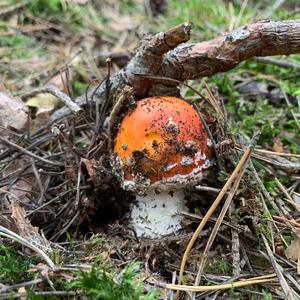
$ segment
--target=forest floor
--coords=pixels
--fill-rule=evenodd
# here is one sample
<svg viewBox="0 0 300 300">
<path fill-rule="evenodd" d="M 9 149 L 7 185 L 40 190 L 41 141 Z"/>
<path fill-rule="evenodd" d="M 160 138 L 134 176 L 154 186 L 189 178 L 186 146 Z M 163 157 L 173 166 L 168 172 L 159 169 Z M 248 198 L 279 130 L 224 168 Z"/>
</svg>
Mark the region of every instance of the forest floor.
<svg viewBox="0 0 300 300">
<path fill-rule="evenodd" d="M 181 299 L 285 299 L 288 291 L 295 300 L 300 294 L 300 221 L 300 83 L 300 55 L 280 56 L 247 60 L 231 71 L 192 81 L 181 87 L 181 96 L 188 101 L 201 101 L 197 92 L 206 96 L 210 90 L 219 102 L 224 103 L 227 114 L 227 135 L 234 143 L 220 153 L 222 168 L 212 180 L 202 183 L 197 190 L 188 193 L 190 212 L 184 214 L 185 234 L 170 236 L 155 240 L 137 238 L 126 225 L 126 213 L 131 195 L 122 191 L 110 173 L 104 148 L 90 149 L 91 140 L 101 143 L 102 135 L 95 136 L 90 127 L 96 119 L 92 109 L 87 109 L 88 118 L 66 118 L 59 123 L 49 124 L 51 113 L 63 105 L 50 92 L 31 92 L 51 84 L 74 99 L 102 81 L 108 74 L 107 58 L 112 57 L 110 71 L 113 75 L 128 63 L 144 34 L 163 31 L 184 22 L 193 22 L 191 41 L 205 41 L 244 25 L 262 19 L 300 19 L 300 6 L 297 1 L 262 1 L 180 0 L 158 1 L 126 0 L 117 1 L 57 0 L 5 0 L 0 3 L 0 299 L 160 299 L 176 299 L 172 286 L 178 277 L 180 262 L 193 233 L 238 163 L 245 148 L 258 131 L 260 137 L 224 220 L 219 217 L 224 201 L 217 208 L 191 250 L 182 280 L 183 284 L 190 286 L 194 284 L 207 243 L 212 236 L 215 224 L 222 221 L 212 245 L 205 255 L 206 261 L 200 284 L 202 288 L 195 293 L 187 289 L 180 295 Z M 100 183 L 91 181 L 83 157 L 91 162 L 99 161 L 99 172 L 104 174 Z M 222 290 L 217 286 L 229 283 L 229 288 Z M 150 1 L 160 3 L 155 7 L 150 7 Z M 42 249 L 45 256 L 39 254 L 37 249 Z"/>
</svg>

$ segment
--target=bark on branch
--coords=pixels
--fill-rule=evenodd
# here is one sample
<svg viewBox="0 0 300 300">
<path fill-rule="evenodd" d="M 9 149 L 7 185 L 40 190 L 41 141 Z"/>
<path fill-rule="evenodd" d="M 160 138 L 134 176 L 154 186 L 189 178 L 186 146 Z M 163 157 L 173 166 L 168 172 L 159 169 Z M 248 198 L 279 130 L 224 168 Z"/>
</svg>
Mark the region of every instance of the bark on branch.
<svg viewBox="0 0 300 300">
<path fill-rule="evenodd" d="M 284 21 L 269 21 L 265 20 L 243 27 L 207 42 L 203 42 L 191 45 L 183 45 L 171 51 L 165 56 L 163 72 L 165 76 L 175 78 L 182 81 L 189 79 L 194 79 L 205 76 L 210 76 L 216 73 L 226 71 L 231 69 L 241 62 L 252 57 L 257 56 L 286 55 L 292 54 L 300 52 L 300 20 Z"/>
<path fill-rule="evenodd" d="M 88 96 L 94 95 L 93 101 L 102 105 L 111 101 L 116 89 L 129 85 L 133 87 L 137 98 L 162 94 L 174 95 L 179 93 L 177 88 L 178 83 L 165 80 L 159 80 L 140 75 L 160 76 L 175 79 L 181 82 L 190 79 L 194 79 L 229 70 L 241 62 L 255 56 L 286 55 L 300 53 L 300 20 L 276 21 L 263 20 L 243 27 L 206 42 L 181 44 L 189 40 L 191 27 L 189 24 L 182 24 L 171 29 L 164 33 L 158 33 L 154 35 L 147 35 L 142 41 L 134 56 L 127 66 L 111 78 L 110 93 L 110 99 L 106 99 L 106 86 L 105 82 L 95 90 L 91 91 Z M 53 114 L 53 120 L 57 120 L 71 112 L 65 108 Z M 80 105 L 86 102 L 84 95 L 75 100 Z"/>
</svg>

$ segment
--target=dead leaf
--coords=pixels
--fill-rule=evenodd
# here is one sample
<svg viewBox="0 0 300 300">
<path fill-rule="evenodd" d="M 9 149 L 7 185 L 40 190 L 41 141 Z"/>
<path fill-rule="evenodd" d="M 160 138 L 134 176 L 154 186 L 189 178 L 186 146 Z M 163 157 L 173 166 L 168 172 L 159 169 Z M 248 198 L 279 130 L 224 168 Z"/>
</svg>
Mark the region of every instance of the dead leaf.
<svg viewBox="0 0 300 300">
<path fill-rule="evenodd" d="M 18 287 L 18 292 L 19 294 L 23 294 L 26 295 L 27 293 L 27 292 L 24 286 L 19 288 Z M 27 297 L 25 296 L 21 296 L 20 299 L 22 300 L 26 300 Z"/>
<path fill-rule="evenodd" d="M 18 234 L 22 237 L 42 250 L 46 253 L 52 252 L 50 244 L 46 238 L 40 235 L 39 231 L 37 227 L 32 226 L 31 222 L 26 218 L 26 214 L 24 208 L 21 207 L 16 201 L 12 200 L 11 203 L 11 207 L 12 217 L 18 230 Z"/>
<path fill-rule="evenodd" d="M 299 250 L 300 244 L 300 242 L 297 236 L 294 236 L 294 241 L 293 239 L 290 245 L 289 245 L 285 251 L 285 254 L 287 258 L 291 260 L 296 261 L 298 260 L 298 253 L 300 249 Z"/>
<path fill-rule="evenodd" d="M 31 268 L 26 271 L 30 273 L 35 273 L 39 272 L 43 277 L 48 278 L 49 278 L 49 274 L 51 276 L 53 276 L 53 272 L 49 267 L 49 266 L 43 263 L 39 263 L 37 264 Z"/>
<path fill-rule="evenodd" d="M 83 157 L 82 161 L 84 164 L 87 170 L 90 177 L 92 178 L 97 175 L 96 174 L 94 167 L 96 161 L 92 159 L 91 160 L 85 159 Z"/>
<path fill-rule="evenodd" d="M 29 107 L 33 107 L 37 108 L 36 116 L 37 115 L 38 116 L 42 114 L 48 114 L 52 112 L 59 104 L 59 100 L 53 95 L 49 93 L 45 93 L 43 94 L 38 94 L 37 96 L 30 98 L 26 101 L 26 105 Z"/>
<path fill-rule="evenodd" d="M 0 126 L 7 128 L 12 128 L 20 132 L 24 131 L 26 127 L 28 117 L 27 115 L 28 109 L 24 103 L 20 98 L 14 97 L 8 92 L 4 91 L 0 91 Z M 0 128 L 0 134 L 3 134 L 4 130 Z"/>
<path fill-rule="evenodd" d="M 29 107 L 37 109 L 35 113 L 35 118 L 33 118 L 30 122 L 30 127 L 33 132 L 45 124 L 50 118 L 51 113 L 58 107 L 60 102 L 58 98 L 53 95 L 49 93 L 42 93 L 30 98 L 26 101 L 26 105 Z"/>
<path fill-rule="evenodd" d="M 279 138 L 276 138 L 273 145 L 273 149 L 274 151 L 279 153 L 283 153 L 284 149 L 283 148 L 283 144 Z"/>
<path fill-rule="evenodd" d="M 94 182 L 95 186 L 99 186 L 105 182 L 109 182 L 111 179 L 111 178 L 107 173 L 103 172 L 103 166 L 101 160 L 98 160 L 98 161 L 94 159 L 89 160 L 87 159 L 82 159 L 82 161 L 87 170 L 88 173 L 92 181 Z"/>
</svg>

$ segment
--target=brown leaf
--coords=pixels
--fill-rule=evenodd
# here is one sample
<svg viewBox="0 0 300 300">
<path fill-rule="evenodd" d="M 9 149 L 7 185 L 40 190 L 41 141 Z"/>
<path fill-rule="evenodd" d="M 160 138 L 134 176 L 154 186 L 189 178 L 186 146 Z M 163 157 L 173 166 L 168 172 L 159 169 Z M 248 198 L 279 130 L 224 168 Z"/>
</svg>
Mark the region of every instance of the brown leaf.
<svg viewBox="0 0 300 300">
<path fill-rule="evenodd" d="M 298 238 L 298 237 L 295 236 L 291 243 L 287 248 L 285 251 L 285 254 L 287 258 L 291 260 L 296 261 L 298 260 L 298 255 L 300 248 L 300 242 Z"/>
<path fill-rule="evenodd" d="M 22 237 L 36 246 L 42 250 L 47 253 L 47 252 L 51 251 L 51 247 L 50 244 L 46 238 L 40 235 L 39 231 L 37 227 L 32 226 L 31 222 L 26 218 L 26 214 L 24 208 L 23 208 L 15 201 L 11 201 L 11 205 L 12 217 L 14 221 L 18 231 L 18 234 Z"/>
<path fill-rule="evenodd" d="M 95 160 L 91 159 L 93 160 L 84 159 L 83 157 L 82 161 L 84 164 L 90 177 L 93 178 L 96 174 L 94 167 L 95 163 Z"/>
<path fill-rule="evenodd" d="M 284 152 L 283 145 L 279 138 L 276 138 L 273 145 L 273 149 L 275 152 L 282 153 Z"/>
<path fill-rule="evenodd" d="M 59 101 L 58 98 L 53 95 L 49 93 L 45 93 L 43 94 L 39 94 L 34 97 L 30 98 L 26 101 L 26 105 L 30 107 L 34 107 L 37 108 L 36 116 L 42 115 L 49 114 L 59 105 Z"/>
<path fill-rule="evenodd" d="M 27 120 L 27 115 L 28 109 L 21 99 L 14 97 L 9 93 L 4 91 L 0 91 L 0 126 L 7 128 L 12 128 L 18 131 L 22 131 L 26 128 Z M 4 130 L 0 128 L 0 134 L 4 134 Z"/>
<path fill-rule="evenodd" d="M 27 292 L 24 286 L 19 288 L 18 287 L 18 292 L 19 294 L 23 294 L 26 295 Z M 26 300 L 27 297 L 26 296 L 21 296 L 20 299 L 22 300 Z"/>
</svg>

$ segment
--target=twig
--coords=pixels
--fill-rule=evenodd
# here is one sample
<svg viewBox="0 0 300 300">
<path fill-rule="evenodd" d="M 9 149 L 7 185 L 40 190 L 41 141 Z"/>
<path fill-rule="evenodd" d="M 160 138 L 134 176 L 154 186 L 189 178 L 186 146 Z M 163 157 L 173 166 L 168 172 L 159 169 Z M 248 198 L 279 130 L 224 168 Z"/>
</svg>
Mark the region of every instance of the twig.
<svg viewBox="0 0 300 300">
<path fill-rule="evenodd" d="M 299 298 L 300 296 L 289 286 L 285 278 L 284 277 L 282 267 L 277 263 L 275 258 L 264 235 L 262 233 L 262 238 L 264 242 L 267 252 L 269 256 L 270 261 L 275 271 L 280 284 L 285 294 L 285 296 L 287 300 L 292 300 L 297 299 L 293 297 L 296 295 L 297 295 L 299 300 Z"/>
<path fill-rule="evenodd" d="M 286 197 L 288 201 L 288 203 L 292 204 L 298 211 L 299 213 L 300 211 L 300 205 L 297 204 L 289 194 L 288 192 L 278 179 L 279 178 L 275 177 L 275 181 L 278 187 Z"/>
<path fill-rule="evenodd" d="M 214 193 L 218 193 L 222 190 L 218 188 L 216 188 L 205 186 L 198 185 L 196 186 L 195 187 L 196 190 L 210 192 Z"/>
<path fill-rule="evenodd" d="M 265 18 L 270 18 L 280 7 L 284 4 L 285 0 L 276 0 L 272 6 L 266 10 L 266 13 L 264 15 Z"/>
<path fill-rule="evenodd" d="M 40 197 L 38 201 L 38 204 L 41 205 L 43 201 L 45 196 L 45 192 L 44 187 L 42 183 L 41 178 L 37 169 L 35 165 L 34 159 L 32 158 L 30 159 L 31 163 L 32 169 L 38 185 L 40 190 Z"/>
<path fill-rule="evenodd" d="M 36 159 L 45 163 L 48 164 L 56 166 L 64 166 L 64 164 L 63 163 L 51 161 L 46 159 L 42 157 L 40 157 L 31 152 L 24 148 L 2 137 L 0 137 L 0 142 L 2 142 L 2 143 L 12 147 L 18 150 L 24 154 Z"/>
<path fill-rule="evenodd" d="M 119 122 L 118 121 L 120 117 L 120 113 L 122 109 L 124 109 L 126 103 L 127 103 L 133 100 L 133 89 L 126 85 L 117 98 L 116 102 L 113 107 L 112 106 L 111 112 L 107 120 L 108 126 L 107 134 L 108 136 L 108 142 L 109 144 L 108 147 L 111 152 L 113 149 L 113 144 L 115 132 L 117 128 Z"/>
<path fill-rule="evenodd" d="M 73 192 L 75 191 L 71 189 L 69 190 L 68 190 L 64 192 L 45 203 L 33 210 L 26 214 L 26 217 L 28 217 L 33 214 L 45 207 L 58 200 L 62 197 L 73 191 Z"/>
<path fill-rule="evenodd" d="M 298 37 L 300 33 L 300 20 L 274 21 L 265 20 L 244 26 L 226 34 L 209 41 L 192 44 L 187 44 L 177 47 L 180 44 L 189 40 L 191 27 L 190 24 L 182 24 L 171 29 L 164 33 L 160 33 L 153 35 L 147 35 L 143 40 L 135 55 L 124 69 L 111 78 L 111 89 L 110 96 L 112 97 L 117 89 L 129 85 L 133 87 L 137 98 L 159 94 L 178 95 L 177 84 L 164 83 L 164 81 L 151 80 L 147 78 L 143 80 L 136 74 L 145 74 L 156 76 L 171 78 L 180 82 L 212 75 L 216 73 L 230 70 L 245 60 L 257 56 L 284 55 L 300 53 L 300 43 Z M 92 95 L 96 95 L 94 102 L 105 102 L 105 82 L 91 92 Z M 55 112 L 52 116 L 53 122 L 71 113 L 68 109 L 64 108 Z M 76 104 L 81 105 L 86 103 L 85 95 L 76 98 Z"/>
<path fill-rule="evenodd" d="M 77 115 L 83 112 L 82 108 L 75 102 L 73 102 L 69 96 L 62 92 L 57 88 L 53 86 L 46 86 L 44 87 L 38 88 L 26 93 L 22 94 L 21 97 L 23 99 L 34 96 L 38 94 L 47 93 L 49 93 L 53 95 L 63 102 L 70 110 L 73 114 Z"/>
<path fill-rule="evenodd" d="M 240 233 L 244 232 L 244 228 L 240 225 L 235 224 L 231 224 L 230 222 L 223 221 L 223 225 L 225 225 L 235 230 Z M 184 216 L 184 217 L 192 219 L 201 220 L 204 218 L 200 216 L 199 215 L 188 212 L 180 212 L 180 215 Z M 256 237 L 253 235 L 250 234 L 250 232 L 247 236 L 250 240 L 255 241 L 256 241 Z M 209 220 L 209 222 L 214 223 L 217 221 L 217 218 L 211 217 Z"/>
<path fill-rule="evenodd" d="M 255 57 L 254 59 L 261 62 L 276 65 L 282 67 L 289 68 L 293 68 L 300 69 L 300 63 L 295 62 L 287 60 L 283 60 L 274 58 L 266 57 Z"/>
<path fill-rule="evenodd" d="M 216 116 L 220 125 L 221 125 L 220 127 L 221 129 L 225 128 L 225 116 L 223 112 L 222 108 L 216 98 L 213 94 L 206 82 L 203 80 L 205 88 L 205 93 L 207 101 L 209 101 L 210 105 L 212 106 L 216 113 Z M 223 134 L 224 136 L 224 132 L 222 132 Z"/>
<path fill-rule="evenodd" d="M 49 239 L 53 241 L 58 239 L 61 235 L 65 233 L 75 221 L 80 214 L 80 210 L 77 210 L 76 214 L 74 214 L 73 218 L 69 221 L 68 222 L 64 227 L 65 228 L 63 228 L 53 236 Z"/>
<path fill-rule="evenodd" d="M 172 283 L 173 285 L 177 283 L 176 282 L 177 273 L 178 272 L 174 271 L 172 273 Z M 171 291 L 170 299 L 168 300 L 174 300 L 174 297 L 175 295 L 173 291 Z"/>
<path fill-rule="evenodd" d="M 285 91 L 282 85 L 280 85 L 281 90 L 284 96 L 284 98 L 286 102 L 288 110 L 291 114 L 294 119 L 297 126 L 300 131 L 300 122 L 296 114 L 293 109 L 288 96 Z"/>
<path fill-rule="evenodd" d="M 289 223 L 297 227 L 298 230 L 300 230 L 300 223 L 299 223 L 294 220 L 290 220 L 284 217 L 278 216 L 273 216 L 274 220 L 275 219 Z"/>
<path fill-rule="evenodd" d="M 300 163 L 292 162 L 288 160 L 282 158 L 279 160 L 280 159 L 275 159 L 268 157 L 255 153 L 253 153 L 252 156 L 262 161 L 264 161 L 277 167 L 282 169 L 287 170 L 291 172 L 299 171 L 300 169 Z"/>
<path fill-rule="evenodd" d="M 22 287 L 33 285 L 43 282 L 43 279 L 39 278 L 29 281 L 23 282 L 16 284 L 8 286 L 0 287 L 0 297 L 1 299 L 1 294 L 7 291 L 7 290 L 11 290 L 16 289 Z"/>
<path fill-rule="evenodd" d="M 232 241 L 232 265 L 233 271 L 232 273 L 234 277 L 239 277 L 240 275 L 241 270 L 240 263 L 241 263 L 240 256 L 240 243 L 239 234 L 237 230 L 233 229 L 231 229 Z"/>
<path fill-rule="evenodd" d="M 77 210 L 78 210 L 81 198 L 81 190 L 80 186 L 82 174 L 82 159 L 79 163 L 79 166 L 77 172 L 77 178 L 76 193 L 74 207 L 75 212 Z"/>
<path fill-rule="evenodd" d="M 243 257 L 244 261 L 245 259 L 246 264 L 248 267 L 250 272 L 253 273 L 253 269 L 249 259 L 244 245 L 241 242 L 241 249 Z"/>
</svg>

